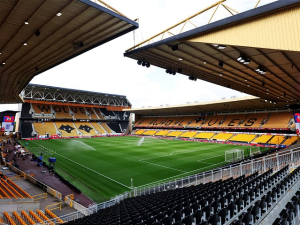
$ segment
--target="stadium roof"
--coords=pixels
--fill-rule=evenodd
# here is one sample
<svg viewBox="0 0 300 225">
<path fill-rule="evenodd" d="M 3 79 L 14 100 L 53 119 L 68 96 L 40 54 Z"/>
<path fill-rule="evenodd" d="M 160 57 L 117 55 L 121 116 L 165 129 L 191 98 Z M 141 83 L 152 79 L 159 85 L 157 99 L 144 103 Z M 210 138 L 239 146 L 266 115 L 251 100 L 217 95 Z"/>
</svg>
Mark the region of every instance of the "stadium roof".
<svg viewBox="0 0 300 225">
<path fill-rule="evenodd" d="M 258 98 L 258 97 L 250 96 L 246 97 L 226 99 L 218 101 L 200 102 L 178 105 L 167 106 L 155 107 L 141 108 L 125 109 L 122 111 L 126 111 L 140 115 L 168 115 L 195 114 L 204 113 L 227 112 L 232 112 L 255 111 L 261 110 L 280 109 L 289 109 L 289 106 L 284 102 L 275 103 Z"/>
<path fill-rule="evenodd" d="M 203 80 L 265 99 L 278 102 L 297 102 L 300 97 L 300 47 L 299 43 L 300 37 L 300 0 L 281 0 L 205 25 L 176 35 L 154 42 L 157 35 L 141 43 L 126 51 L 125 56 L 148 63 L 162 68 L 189 76 L 190 79 L 195 78 Z M 171 33 L 169 29 L 157 34 L 163 36 L 167 33 Z M 182 27 L 187 22 L 183 20 Z"/>
<path fill-rule="evenodd" d="M 59 102 L 68 103 L 74 103 L 94 105 L 109 105 L 126 107 L 131 106 L 131 104 L 125 95 L 120 95 L 112 94 L 96 92 L 64 88 L 49 86 L 34 84 L 28 84 L 21 93 L 21 95 L 24 100 L 45 101 Z"/>
<path fill-rule="evenodd" d="M 30 0 L 5 0 L 0 2 L 0 103 L 12 103 L 21 102 L 20 92 L 34 76 L 54 67 L 81 54 L 131 31 L 138 28 L 138 24 L 118 12 L 101 1 L 97 0 L 101 5 L 88 0 L 66 0 L 52 1 Z"/>
</svg>

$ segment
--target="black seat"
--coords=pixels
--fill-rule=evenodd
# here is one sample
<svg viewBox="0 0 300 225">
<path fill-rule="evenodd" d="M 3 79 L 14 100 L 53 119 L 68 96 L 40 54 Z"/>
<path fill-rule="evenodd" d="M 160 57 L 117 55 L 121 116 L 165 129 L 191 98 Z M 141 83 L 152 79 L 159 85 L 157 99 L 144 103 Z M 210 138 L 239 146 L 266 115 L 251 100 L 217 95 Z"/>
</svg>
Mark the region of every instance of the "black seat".
<svg viewBox="0 0 300 225">
<path fill-rule="evenodd" d="M 192 211 L 190 207 L 188 207 L 190 206 L 186 207 L 182 210 L 182 214 L 183 213 L 185 217 L 192 214 Z"/>
<path fill-rule="evenodd" d="M 251 216 L 250 212 L 246 212 L 243 216 L 242 221 L 244 224 L 245 225 L 249 225 L 251 221 Z"/>
<path fill-rule="evenodd" d="M 145 221 L 145 225 L 151 225 L 156 221 L 155 218 L 149 218 Z"/>
<path fill-rule="evenodd" d="M 173 221 L 172 222 L 172 217 L 170 216 L 166 217 L 165 218 L 161 220 L 161 224 L 166 225 L 171 225 Z"/>
<path fill-rule="evenodd" d="M 224 224 L 226 222 L 228 214 L 228 209 L 226 208 L 221 209 L 218 214 L 218 215 L 221 219 L 221 224 Z"/>
<path fill-rule="evenodd" d="M 186 217 L 182 219 L 182 224 L 187 225 L 192 225 L 193 223 L 193 216 L 189 215 L 190 216 L 186 216 Z"/>
<path fill-rule="evenodd" d="M 196 224 L 199 224 L 201 222 L 203 214 L 202 210 L 196 210 L 198 211 L 194 212 L 193 216 L 196 220 Z"/>
<path fill-rule="evenodd" d="M 217 214 L 213 214 L 208 220 L 208 223 L 211 225 L 217 225 L 218 223 L 218 215 Z"/>
<path fill-rule="evenodd" d="M 181 221 L 182 217 L 182 212 L 180 211 L 175 212 L 172 216 L 172 218 L 173 218 L 175 222 L 180 221 Z"/>
</svg>

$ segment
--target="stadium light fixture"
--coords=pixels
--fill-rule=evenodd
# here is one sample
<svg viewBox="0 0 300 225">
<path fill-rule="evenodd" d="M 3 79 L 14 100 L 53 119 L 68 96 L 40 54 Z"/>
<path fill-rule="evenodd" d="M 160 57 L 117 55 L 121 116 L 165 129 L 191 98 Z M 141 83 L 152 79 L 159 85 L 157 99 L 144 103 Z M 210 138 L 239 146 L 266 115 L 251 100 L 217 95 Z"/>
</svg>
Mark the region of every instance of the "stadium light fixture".
<svg viewBox="0 0 300 225">
<path fill-rule="evenodd" d="M 0 66 L 5 67 L 3 66 L 7 63 L 4 62 L 0 64 L 2 65 Z"/>
<path fill-rule="evenodd" d="M 63 14 L 59 12 L 60 13 L 55 14 L 59 17 Z"/>
<path fill-rule="evenodd" d="M 194 76 L 189 76 L 189 80 L 196 81 L 198 79 L 194 77 L 192 77 Z"/>
<path fill-rule="evenodd" d="M 242 52 L 239 57 L 238 56 L 237 61 L 239 61 L 239 62 L 244 64 L 248 64 L 252 61 L 246 57 L 248 56 L 245 56 Z"/>
<path fill-rule="evenodd" d="M 260 66 L 255 70 L 255 71 L 260 74 L 266 74 L 266 70 Z"/>
<path fill-rule="evenodd" d="M 25 46 L 28 44 L 26 42 L 22 44 Z"/>
<path fill-rule="evenodd" d="M 24 24 L 27 25 L 30 23 L 26 21 L 25 20 Z"/>
<path fill-rule="evenodd" d="M 41 33 L 38 29 L 35 34 L 36 37 L 40 36 Z"/>
<path fill-rule="evenodd" d="M 172 51 L 177 51 L 179 49 L 179 45 L 178 44 L 176 45 L 171 46 Z"/>
<path fill-rule="evenodd" d="M 226 48 L 226 46 L 224 45 L 213 44 L 214 48 L 215 46 L 216 48 L 221 50 Z"/>
</svg>

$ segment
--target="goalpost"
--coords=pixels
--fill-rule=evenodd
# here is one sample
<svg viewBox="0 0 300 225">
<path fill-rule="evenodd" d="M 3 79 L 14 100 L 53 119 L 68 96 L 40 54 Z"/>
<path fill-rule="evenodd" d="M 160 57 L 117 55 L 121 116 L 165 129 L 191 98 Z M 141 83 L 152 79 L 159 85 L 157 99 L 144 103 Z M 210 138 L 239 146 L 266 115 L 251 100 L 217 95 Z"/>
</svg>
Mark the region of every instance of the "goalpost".
<svg viewBox="0 0 300 225">
<path fill-rule="evenodd" d="M 244 150 L 238 149 L 235 149 L 231 150 L 225 151 L 225 161 L 228 162 L 233 162 L 238 161 L 244 159 Z"/>
<path fill-rule="evenodd" d="M 255 156 L 253 155 L 260 154 L 261 153 L 260 148 L 261 147 L 257 146 L 255 147 L 251 147 L 250 150 L 250 156 Z"/>
</svg>

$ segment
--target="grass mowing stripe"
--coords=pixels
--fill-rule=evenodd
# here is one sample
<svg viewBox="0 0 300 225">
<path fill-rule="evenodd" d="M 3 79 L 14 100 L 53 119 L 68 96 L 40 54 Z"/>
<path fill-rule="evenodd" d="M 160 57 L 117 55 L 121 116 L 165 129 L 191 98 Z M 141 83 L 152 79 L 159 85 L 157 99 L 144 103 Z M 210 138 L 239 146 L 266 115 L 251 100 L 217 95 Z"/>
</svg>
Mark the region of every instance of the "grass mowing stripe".
<svg viewBox="0 0 300 225">
<path fill-rule="evenodd" d="M 102 174 L 87 167 L 72 160 L 58 153 L 54 153 L 76 164 L 82 167 L 95 173 L 108 179 L 125 187 L 130 189 L 130 187 L 123 184 Z M 54 151 L 45 147 L 34 142 L 33 143 L 47 150 L 54 152 Z M 31 140 L 30 142 L 32 142 Z"/>
</svg>

